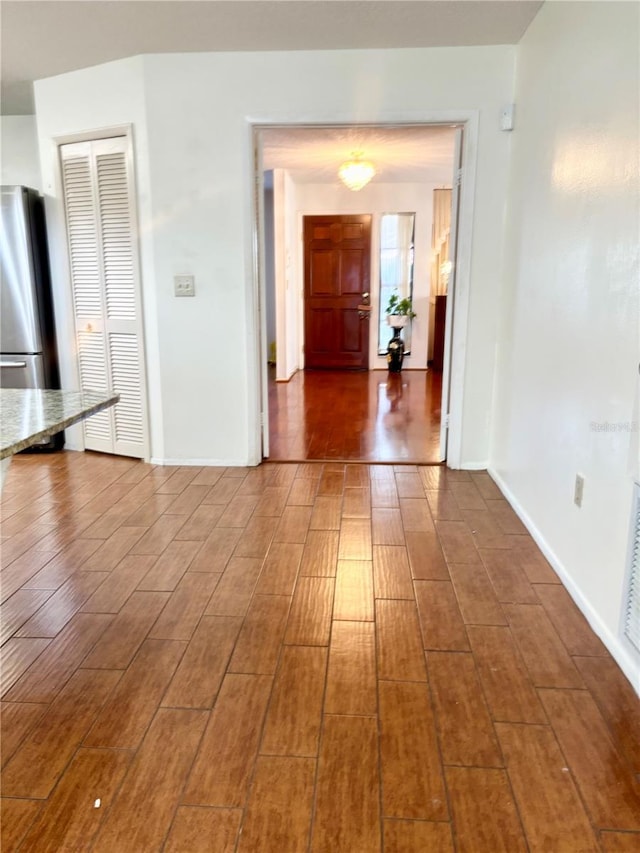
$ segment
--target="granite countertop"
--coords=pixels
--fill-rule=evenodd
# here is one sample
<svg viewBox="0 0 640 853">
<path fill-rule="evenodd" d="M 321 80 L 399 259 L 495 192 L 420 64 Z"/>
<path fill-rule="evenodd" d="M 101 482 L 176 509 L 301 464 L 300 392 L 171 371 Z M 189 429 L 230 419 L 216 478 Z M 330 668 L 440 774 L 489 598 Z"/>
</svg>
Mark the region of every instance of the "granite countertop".
<svg viewBox="0 0 640 853">
<path fill-rule="evenodd" d="M 4 459 L 69 426 L 117 403 L 120 395 L 105 392 L 28 389 L 0 389 L 0 459 Z"/>
</svg>

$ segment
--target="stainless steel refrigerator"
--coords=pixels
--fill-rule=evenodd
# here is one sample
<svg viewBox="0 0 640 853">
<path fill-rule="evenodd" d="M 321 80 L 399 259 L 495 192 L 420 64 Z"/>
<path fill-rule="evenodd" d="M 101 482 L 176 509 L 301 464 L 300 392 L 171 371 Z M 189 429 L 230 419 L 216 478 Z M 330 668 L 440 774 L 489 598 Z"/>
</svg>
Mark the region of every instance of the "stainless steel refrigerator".
<svg viewBox="0 0 640 853">
<path fill-rule="evenodd" d="M 0 246 L 0 385 L 4 388 L 59 388 L 58 362 L 43 199 L 36 190 L 20 186 L 1 186 Z M 60 433 L 49 441 L 36 445 L 36 449 L 47 450 L 62 447 L 64 434 Z"/>
</svg>

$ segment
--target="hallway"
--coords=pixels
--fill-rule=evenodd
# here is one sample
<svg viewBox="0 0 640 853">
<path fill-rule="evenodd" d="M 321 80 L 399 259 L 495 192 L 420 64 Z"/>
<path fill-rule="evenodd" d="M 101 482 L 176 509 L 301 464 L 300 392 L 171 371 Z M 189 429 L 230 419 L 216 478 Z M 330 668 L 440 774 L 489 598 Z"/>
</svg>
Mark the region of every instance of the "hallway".
<svg viewBox="0 0 640 853">
<path fill-rule="evenodd" d="M 20 456 L 12 464 L 3 497 L 2 852 L 84 849 L 106 853 L 289 853 L 432 853 L 627 851 L 640 850 L 640 720 L 637 697 L 489 476 L 438 467 L 269 463 L 253 469 L 157 467 L 118 457 L 68 452 L 47 456 Z"/>
<path fill-rule="evenodd" d="M 440 462 L 439 450 L 440 410 L 442 375 L 431 370 L 405 370 L 400 373 L 390 373 L 386 370 L 360 371 L 297 371 L 288 383 L 276 383 L 271 372 L 269 386 L 270 461 L 336 460 L 354 462 L 431 464 Z"/>
</svg>

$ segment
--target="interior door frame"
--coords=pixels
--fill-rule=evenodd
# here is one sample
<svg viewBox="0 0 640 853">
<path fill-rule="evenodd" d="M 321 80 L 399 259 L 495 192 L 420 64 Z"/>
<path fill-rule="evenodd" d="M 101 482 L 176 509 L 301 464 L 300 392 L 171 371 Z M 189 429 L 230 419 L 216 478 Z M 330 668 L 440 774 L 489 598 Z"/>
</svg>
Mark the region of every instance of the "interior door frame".
<svg viewBox="0 0 640 853">
<path fill-rule="evenodd" d="M 458 128 L 456 132 L 452 182 L 449 251 L 450 257 L 453 262 L 452 270 L 448 280 L 444 337 L 443 366 L 442 376 L 440 442 L 439 452 L 441 461 L 446 461 L 450 436 L 449 434 L 451 387 L 451 371 L 453 338 L 452 334 L 455 303 L 457 296 L 457 258 L 461 185 L 463 170 L 463 160 L 464 128 Z"/>
<path fill-rule="evenodd" d="M 446 465 L 452 468 L 460 468 L 461 464 L 464 388 L 470 294 L 470 272 L 477 162 L 479 110 L 441 110 L 408 115 L 384 114 L 370 121 L 330 116 L 317 116 L 308 121 L 293 120 L 287 116 L 268 116 L 247 119 L 247 157 L 253 168 L 251 187 L 253 295 L 253 326 L 256 336 L 253 352 L 254 364 L 250 393 L 254 402 L 250 412 L 252 436 L 251 460 L 258 465 L 264 458 L 263 448 L 269 446 L 268 383 L 266 367 L 262 365 L 266 334 L 265 306 L 266 302 L 264 236 L 264 223 L 262 205 L 257 199 L 263 186 L 262 166 L 263 132 L 272 129 L 305 128 L 311 130 L 357 126 L 379 128 L 426 126 L 463 126 L 462 173 L 461 177 L 457 251 L 455 261 L 457 269 L 455 306 L 453 310 L 450 351 L 444 355 L 449 361 L 450 390 L 449 403 L 449 429 Z"/>
</svg>

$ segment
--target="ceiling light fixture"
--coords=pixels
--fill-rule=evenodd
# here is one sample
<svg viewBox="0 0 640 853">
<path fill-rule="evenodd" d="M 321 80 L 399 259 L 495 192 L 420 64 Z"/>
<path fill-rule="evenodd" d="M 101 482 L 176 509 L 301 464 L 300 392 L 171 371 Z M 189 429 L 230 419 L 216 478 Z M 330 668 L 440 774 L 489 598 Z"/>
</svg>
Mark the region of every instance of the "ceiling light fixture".
<svg viewBox="0 0 640 853">
<path fill-rule="evenodd" d="M 362 160 L 362 152 L 351 152 L 352 159 L 345 162 L 339 167 L 338 174 L 340 180 L 344 183 L 346 187 L 353 191 L 358 191 L 364 187 L 373 178 L 376 173 L 375 167 L 370 161 Z"/>
</svg>

